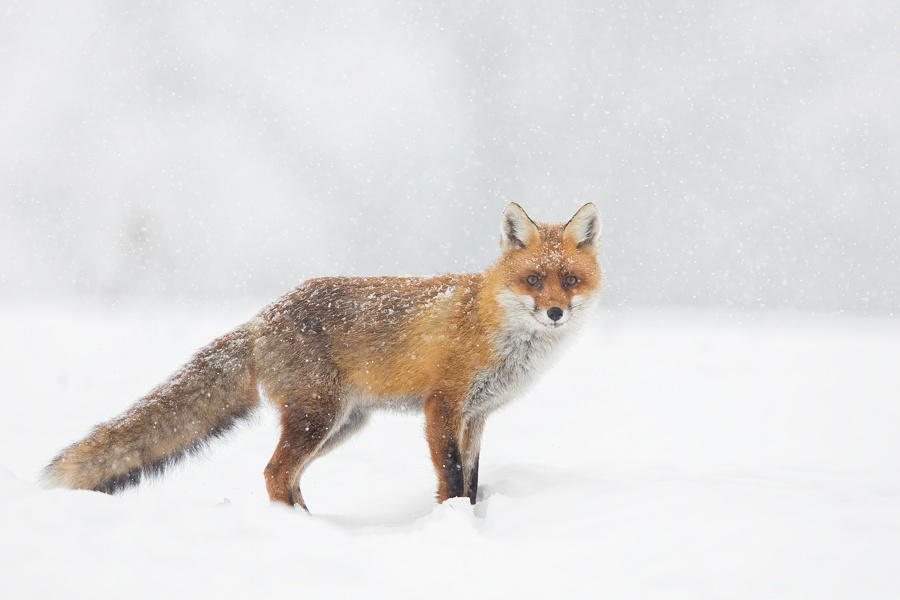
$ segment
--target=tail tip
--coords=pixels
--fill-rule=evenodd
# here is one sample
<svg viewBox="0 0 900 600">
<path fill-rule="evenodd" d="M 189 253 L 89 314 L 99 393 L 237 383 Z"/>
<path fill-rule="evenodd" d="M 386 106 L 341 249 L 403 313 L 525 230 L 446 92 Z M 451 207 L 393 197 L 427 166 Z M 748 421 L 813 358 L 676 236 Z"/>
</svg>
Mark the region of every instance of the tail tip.
<svg viewBox="0 0 900 600">
<path fill-rule="evenodd" d="M 42 470 L 38 479 L 38 484 L 45 489 L 70 488 L 65 479 L 59 471 L 59 464 L 64 461 L 58 458 L 52 461 Z"/>
</svg>

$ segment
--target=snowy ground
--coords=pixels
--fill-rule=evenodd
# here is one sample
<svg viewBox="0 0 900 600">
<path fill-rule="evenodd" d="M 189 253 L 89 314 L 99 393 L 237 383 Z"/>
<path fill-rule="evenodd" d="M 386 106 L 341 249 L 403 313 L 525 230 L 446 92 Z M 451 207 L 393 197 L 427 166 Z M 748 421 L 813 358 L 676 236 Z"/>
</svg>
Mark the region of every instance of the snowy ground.
<svg viewBox="0 0 900 600">
<path fill-rule="evenodd" d="M 434 478 L 417 416 L 388 415 L 374 420 L 362 434 L 309 469 L 301 484 L 312 515 L 268 505 L 261 473 L 277 438 L 270 411 L 159 482 L 115 498 L 91 492 L 43 491 L 35 483 L 39 469 L 59 450 L 100 421 L 118 413 L 211 338 L 252 314 L 248 311 L 120 310 L 111 313 L 7 308 L 0 311 L 4 342 L 0 348 L 0 403 L 0 597 L 9 598 L 266 597 L 267 592 L 309 598 L 525 598 L 900 598 L 900 376 L 900 321 L 769 314 L 600 311 L 595 323 L 533 391 L 488 420 L 482 454 L 480 502 L 473 510 L 465 501 L 434 505 Z"/>
</svg>

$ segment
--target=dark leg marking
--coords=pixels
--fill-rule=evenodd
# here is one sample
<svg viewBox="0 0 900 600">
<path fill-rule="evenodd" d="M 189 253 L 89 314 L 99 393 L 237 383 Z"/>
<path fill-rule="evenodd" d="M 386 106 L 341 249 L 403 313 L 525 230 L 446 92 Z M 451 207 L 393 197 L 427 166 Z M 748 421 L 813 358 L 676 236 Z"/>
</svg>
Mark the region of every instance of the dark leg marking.
<svg viewBox="0 0 900 600">
<path fill-rule="evenodd" d="M 476 504 L 476 499 L 478 484 L 479 457 L 476 457 L 470 476 L 470 480 L 466 496 L 467 495 L 472 505 Z"/>
<path fill-rule="evenodd" d="M 446 493 L 448 498 L 461 497 L 465 495 L 464 488 L 464 481 L 461 455 L 458 443 L 454 439 L 450 439 L 446 446 L 446 454 L 443 466 L 443 476 L 446 487 Z"/>
</svg>

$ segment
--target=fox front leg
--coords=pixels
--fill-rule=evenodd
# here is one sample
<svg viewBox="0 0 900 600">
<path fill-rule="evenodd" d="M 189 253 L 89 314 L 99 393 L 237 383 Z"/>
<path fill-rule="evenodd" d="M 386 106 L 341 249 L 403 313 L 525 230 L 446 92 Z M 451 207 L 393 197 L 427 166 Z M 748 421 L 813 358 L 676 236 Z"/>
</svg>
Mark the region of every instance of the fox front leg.
<svg viewBox="0 0 900 600">
<path fill-rule="evenodd" d="M 464 484 L 466 491 L 465 495 L 469 498 L 471 504 L 475 505 L 478 485 L 478 475 L 480 448 L 481 441 L 485 420 L 484 416 L 474 416 L 466 418 L 462 442 L 462 457 Z"/>
<path fill-rule="evenodd" d="M 432 460 L 438 477 L 437 501 L 441 503 L 450 498 L 467 496 L 466 484 L 461 446 L 462 415 L 458 407 L 460 403 L 454 403 L 450 397 L 440 390 L 431 394 L 424 403 L 424 407 L 426 435 Z"/>
</svg>

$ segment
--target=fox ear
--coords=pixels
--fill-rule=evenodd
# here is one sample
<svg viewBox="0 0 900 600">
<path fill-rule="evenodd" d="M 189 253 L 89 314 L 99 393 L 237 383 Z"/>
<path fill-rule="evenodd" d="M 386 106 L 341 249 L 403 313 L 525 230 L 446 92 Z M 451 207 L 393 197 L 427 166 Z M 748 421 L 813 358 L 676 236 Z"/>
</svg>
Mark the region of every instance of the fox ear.
<svg viewBox="0 0 900 600">
<path fill-rule="evenodd" d="M 564 229 L 564 238 L 575 244 L 578 249 L 585 249 L 596 253 L 599 248 L 599 243 L 602 226 L 599 212 L 596 206 L 592 203 L 588 203 L 583 206 L 572 218 L 566 225 Z"/>
<path fill-rule="evenodd" d="M 536 225 L 519 205 L 515 203 L 510 203 L 503 212 L 501 226 L 501 245 L 504 252 L 524 248 L 538 239 L 539 233 Z"/>
</svg>

